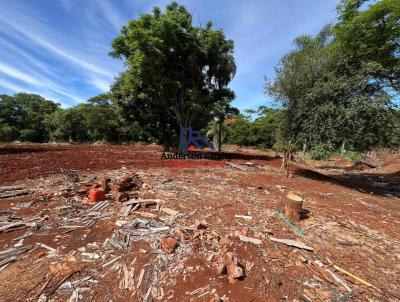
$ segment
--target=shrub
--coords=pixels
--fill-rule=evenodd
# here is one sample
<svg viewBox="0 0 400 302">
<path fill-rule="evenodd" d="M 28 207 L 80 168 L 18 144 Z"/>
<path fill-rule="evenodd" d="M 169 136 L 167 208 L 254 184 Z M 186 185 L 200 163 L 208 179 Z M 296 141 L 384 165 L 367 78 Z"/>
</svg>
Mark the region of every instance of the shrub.
<svg viewBox="0 0 400 302">
<path fill-rule="evenodd" d="M 327 143 L 320 143 L 312 148 L 310 151 L 310 155 L 312 159 L 317 160 L 327 160 L 332 153 L 333 153 L 334 149 L 331 143 L 329 142 L 325 142 Z"/>
<path fill-rule="evenodd" d="M 36 132 L 32 129 L 22 129 L 20 132 L 19 140 L 24 141 L 34 142 L 36 137 Z"/>
<path fill-rule="evenodd" d="M 6 124 L 7 125 L 0 125 L 0 142 L 8 142 L 13 140 L 17 138 L 18 136 L 18 131 L 13 127 Z"/>
<path fill-rule="evenodd" d="M 362 157 L 361 153 L 354 151 L 346 151 L 344 155 L 353 163 L 355 163 L 361 160 L 362 158 Z"/>
</svg>

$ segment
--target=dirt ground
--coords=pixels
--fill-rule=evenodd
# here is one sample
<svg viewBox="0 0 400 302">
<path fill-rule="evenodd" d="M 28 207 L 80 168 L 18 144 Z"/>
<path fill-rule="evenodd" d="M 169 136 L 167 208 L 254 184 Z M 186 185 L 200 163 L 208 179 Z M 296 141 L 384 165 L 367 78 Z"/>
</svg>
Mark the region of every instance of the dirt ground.
<svg viewBox="0 0 400 302">
<path fill-rule="evenodd" d="M 160 146 L 122 146 L 10 144 L 0 146 L 0 301 L 262 301 L 400 301 L 400 155 L 394 155 L 384 161 L 380 167 L 360 170 L 337 158 L 321 169 L 302 163 L 291 163 L 291 177 L 286 178 L 279 172 L 282 159 L 260 154 L 234 152 L 225 165 L 201 165 L 199 160 L 185 160 L 195 166 L 172 168 L 167 163 L 179 160 L 162 160 Z M 116 202 L 116 194 L 106 194 L 106 201 L 92 205 L 87 204 L 87 190 L 106 176 L 112 182 L 134 174 L 141 184 L 121 193 L 129 195 L 129 201 Z M 290 190 L 304 198 L 302 220 L 293 223 L 300 231 L 295 230 L 279 218 Z M 281 240 L 291 239 L 306 246 L 301 248 L 284 244 Z M 23 192 L 18 197 L 1 197 L 8 192 Z M 241 165 L 235 168 L 231 163 Z"/>
</svg>

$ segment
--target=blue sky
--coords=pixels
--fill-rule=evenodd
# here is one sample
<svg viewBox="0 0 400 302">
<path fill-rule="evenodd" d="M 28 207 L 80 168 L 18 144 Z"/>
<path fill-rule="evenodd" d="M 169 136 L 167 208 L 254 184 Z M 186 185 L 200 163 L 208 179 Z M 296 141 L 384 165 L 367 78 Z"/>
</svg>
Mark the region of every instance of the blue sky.
<svg viewBox="0 0 400 302">
<path fill-rule="evenodd" d="M 137 18 L 139 14 L 151 12 L 153 6 L 163 7 L 171 1 L 131 0 L 0 0 L 0 93 L 12 94 L 21 91 L 41 94 L 46 98 L 58 101 L 65 107 L 72 106 L 102 92 L 107 91 L 114 77 L 124 69 L 123 63 L 108 56 L 111 46 L 111 42 L 119 32 L 120 27 L 130 19 Z M 303 33 L 315 34 L 323 25 L 335 21 L 337 0 L 182 0 L 178 2 L 184 4 L 193 15 L 193 20 L 196 25 L 203 25 L 209 20 L 213 22 L 215 28 L 223 28 L 228 38 L 235 40 L 235 57 L 237 64 L 237 73 L 230 86 L 235 91 L 236 95 L 233 105 L 242 110 L 248 108 L 256 108 L 261 105 L 272 105 L 272 100 L 263 94 L 263 75 L 273 77 L 274 69 L 280 58 L 292 48 L 292 42 L 295 37 Z"/>
</svg>

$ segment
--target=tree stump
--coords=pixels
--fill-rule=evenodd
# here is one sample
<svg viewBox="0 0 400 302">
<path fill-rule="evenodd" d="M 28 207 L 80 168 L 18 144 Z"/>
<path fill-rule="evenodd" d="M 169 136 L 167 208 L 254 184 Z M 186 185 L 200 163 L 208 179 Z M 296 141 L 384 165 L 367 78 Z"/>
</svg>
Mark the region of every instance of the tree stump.
<svg viewBox="0 0 400 302">
<path fill-rule="evenodd" d="M 285 215 L 289 220 L 294 221 L 300 221 L 301 217 L 302 208 L 303 204 L 303 200 L 302 196 L 292 191 L 290 191 L 287 195 L 287 199 L 285 205 Z"/>
</svg>

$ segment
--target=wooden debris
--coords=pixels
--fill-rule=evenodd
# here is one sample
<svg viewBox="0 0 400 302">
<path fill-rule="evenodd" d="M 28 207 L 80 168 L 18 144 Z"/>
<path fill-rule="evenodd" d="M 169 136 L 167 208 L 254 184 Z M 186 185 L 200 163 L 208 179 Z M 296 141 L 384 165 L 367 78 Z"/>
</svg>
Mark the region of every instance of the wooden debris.
<svg viewBox="0 0 400 302">
<path fill-rule="evenodd" d="M 68 301 L 69 302 L 78 302 L 79 300 L 79 290 L 78 288 L 74 290 L 71 295 Z"/>
<path fill-rule="evenodd" d="M 136 174 L 132 174 L 118 179 L 113 180 L 109 183 L 107 185 L 110 190 L 114 192 L 120 192 L 128 190 L 133 189 L 133 188 L 138 189 L 142 186 L 142 182 Z"/>
<path fill-rule="evenodd" d="M 127 290 L 131 290 L 135 289 L 134 280 L 135 273 L 133 268 L 130 270 L 128 270 L 127 266 L 124 264 L 123 263 L 122 269 L 123 273 L 123 277 L 119 285 L 120 288 L 123 289 Z"/>
<path fill-rule="evenodd" d="M 7 198 L 15 197 L 23 195 L 26 195 L 32 192 L 22 187 L 18 187 L 6 186 L 4 187 L 0 187 L 0 199 Z"/>
<path fill-rule="evenodd" d="M 377 288 L 375 286 L 359 277 L 343 269 L 336 265 L 333 265 L 334 268 L 339 271 L 351 277 L 361 283 L 369 287 Z"/>
<path fill-rule="evenodd" d="M 76 273 L 81 271 L 79 270 L 72 270 L 68 272 L 67 273 L 54 287 L 49 290 L 48 297 L 51 297 L 58 288 L 66 281 Z"/>
<path fill-rule="evenodd" d="M 270 240 L 276 242 L 282 243 L 291 246 L 296 247 L 300 249 L 304 249 L 310 251 L 314 251 L 314 249 L 313 248 L 308 246 L 301 242 L 296 240 L 286 239 L 282 239 L 271 237 L 269 237 Z"/>
<path fill-rule="evenodd" d="M 26 188 L 19 186 L 3 186 L 1 187 L 0 188 L 0 193 L 6 192 L 9 191 L 13 191 L 22 190 Z"/>
<path fill-rule="evenodd" d="M 262 243 L 262 241 L 258 239 L 249 237 L 242 235 L 240 235 L 239 238 L 241 241 L 246 242 L 252 243 L 257 245 L 261 245 Z"/>
<path fill-rule="evenodd" d="M 37 243 L 35 244 L 41 247 L 46 249 L 52 253 L 56 253 L 57 251 L 57 250 L 45 244 L 41 243 Z"/>
<path fill-rule="evenodd" d="M 103 264 L 102 265 L 103 269 L 104 268 L 114 263 L 123 257 L 121 256 L 123 255 L 119 256 Z"/>
<path fill-rule="evenodd" d="M 131 213 L 134 214 L 147 218 L 154 218 L 158 217 L 154 214 L 146 212 L 142 212 L 136 211 Z"/>
<path fill-rule="evenodd" d="M 172 216 L 176 216 L 180 213 L 179 212 L 169 208 L 162 207 L 161 210 L 162 211 L 167 214 Z"/>
<path fill-rule="evenodd" d="M 277 189 L 281 192 L 285 192 L 287 190 L 286 186 L 280 185 L 276 185 L 274 186 L 278 188 Z"/>
<path fill-rule="evenodd" d="M 210 289 L 210 285 L 206 285 L 208 286 L 198 288 L 195 290 L 194 290 L 191 292 L 190 293 L 191 296 L 203 294 L 203 293 L 208 291 Z"/>
<path fill-rule="evenodd" d="M 11 257 L 6 259 L 0 260 L 0 271 L 4 270 L 9 265 L 13 262 L 17 260 L 18 258 L 17 256 L 13 256 Z"/>
<path fill-rule="evenodd" d="M 250 166 L 240 164 L 227 162 L 227 166 L 228 165 L 234 168 L 238 169 L 242 171 L 253 171 L 256 170 L 252 167 L 248 167 Z"/>
<path fill-rule="evenodd" d="M 12 248 L 2 251 L 0 251 L 0 260 L 2 260 L 11 257 L 16 257 L 22 255 L 34 247 L 31 245 L 27 245 L 25 246 L 18 247 L 16 248 Z"/>
<path fill-rule="evenodd" d="M 33 227 L 37 224 L 33 222 L 27 222 L 21 221 L 19 222 L 11 223 L 0 227 L 0 233 L 3 232 L 8 232 L 17 230 L 23 228 L 29 227 Z"/>
<path fill-rule="evenodd" d="M 352 292 L 352 291 L 348 285 L 347 287 L 347 284 L 334 273 L 330 270 L 327 267 L 326 270 L 330 275 L 331 273 L 332 278 L 338 283 L 342 285 L 348 292 Z"/>
<path fill-rule="evenodd" d="M 235 215 L 235 218 L 239 218 L 247 220 L 251 220 L 254 218 L 252 216 L 240 215 Z"/>
<path fill-rule="evenodd" d="M 139 275 L 138 280 L 136 287 L 138 289 L 139 289 L 142 283 L 145 272 L 145 271 L 142 267 L 142 269 Z"/>
<path fill-rule="evenodd" d="M 151 228 L 149 229 L 151 233 L 157 233 L 162 232 L 169 231 L 170 228 L 167 226 L 163 226 L 165 227 Z"/>
<path fill-rule="evenodd" d="M 92 260 L 101 258 L 99 257 L 101 256 L 95 253 L 92 253 L 82 252 L 81 255 L 86 258 Z"/>
<path fill-rule="evenodd" d="M 47 279 L 46 281 L 39 290 L 37 294 L 36 293 L 36 298 L 39 298 L 45 290 L 52 279 L 53 278 L 53 274 L 50 274 L 50 275 Z"/>
</svg>

